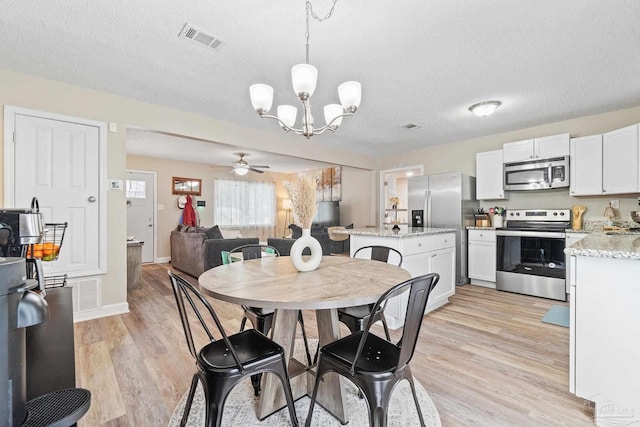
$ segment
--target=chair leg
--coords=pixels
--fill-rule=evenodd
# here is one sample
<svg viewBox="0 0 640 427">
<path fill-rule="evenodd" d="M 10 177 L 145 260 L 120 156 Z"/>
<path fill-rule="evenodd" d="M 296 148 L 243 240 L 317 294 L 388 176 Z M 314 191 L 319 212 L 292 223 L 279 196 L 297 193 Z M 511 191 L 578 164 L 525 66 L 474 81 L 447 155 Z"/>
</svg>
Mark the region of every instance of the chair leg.
<svg viewBox="0 0 640 427">
<path fill-rule="evenodd" d="M 312 361 L 307 337 L 302 313 L 303 312 L 299 311 L 298 318 L 298 320 L 301 326 L 301 330 L 307 358 L 308 366 L 312 366 Z"/>
<path fill-rule="evenodd" d="M 305 423 L 305 427 L 310 427 L 313 414 L 314 407 L 317 396 L 318 391 L 322 377 L 324 373 L 321 370 L 322 360 L 318 364 L 318 369 L 317 369 L 315 381 L 307 416 Z"/>
<path fill-rule="evenodd" d="M 186 426 L 191 407 L 195 393 L 199 378 L 197 373 L 195 373 L 192 378 L 191 384 L 188 396 L 186 401 L 182 419 L 181 418 L 180 427 Z"/>
<path fill-rule="evenodd" d="M 299 425 L 297 415 L 295 411 L 295 404 L 292 393 L 291 389 L 284 356 L 281 359 L 281 363 L 278 368 L 278 372 L 275 372 L 281 381 L 290 416 L 293 427 L 298 427 Z"/>
<path fill-rule="evenodd" d="M 240 331 L 240 332 L 244 331 L 245 325 L 246 327 L 247 317 L 245 316 L 244 315 L 241 322 Z"/>
<path fill-rule="evenodd" d="M 370 423 L 370 427 L 387 427 L 387 419 L 388 405 L 390 394 L 393 388 L 391 384 L 387 383 L 374 385 L 375 384 L 355 382 L 359 385 L 363 387 L 364 394 L 368 402 Z"/>
<path fill-rule="evenodd" d="M 413 379 L 413 377 L 410 371 L 409 372 L 408 370 L 406 379 L 408 380 L 410 385 L 413 396 L 417 411 L 421 427 L 425 427 L 425 425 L 424 421 L 419 402 L 417 396 Z"/>
</svg>

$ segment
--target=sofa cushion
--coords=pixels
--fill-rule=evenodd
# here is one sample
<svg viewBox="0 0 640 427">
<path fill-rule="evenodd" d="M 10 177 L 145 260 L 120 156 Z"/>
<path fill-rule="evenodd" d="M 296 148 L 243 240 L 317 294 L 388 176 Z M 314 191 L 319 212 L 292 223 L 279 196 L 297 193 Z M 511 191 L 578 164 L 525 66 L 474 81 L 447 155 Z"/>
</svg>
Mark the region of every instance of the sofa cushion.
<svg viewBox="0 0 640 427">
<path fill-rule="evenodd" d="M 220 230 L 218 225 L 213 226 L 213 227 L 203 230 L 207 237 L 207 239 L 220 239 L 224 238 Z"/>
</svg>

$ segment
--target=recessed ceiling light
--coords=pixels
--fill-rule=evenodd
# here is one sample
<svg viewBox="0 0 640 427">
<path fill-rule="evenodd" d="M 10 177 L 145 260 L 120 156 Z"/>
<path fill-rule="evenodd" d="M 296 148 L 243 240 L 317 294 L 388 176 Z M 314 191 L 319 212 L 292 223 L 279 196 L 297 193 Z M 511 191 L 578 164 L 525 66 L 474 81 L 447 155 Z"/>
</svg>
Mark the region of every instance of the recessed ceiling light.
<svg viewBox="0 0 640 427">
<path fill-rule="evenodd" d="M 485 102 L 478 103 L 469 107 L 469 111 L 470 111 L 475 115 L 479 117 L 483 117 L 488 116 L 494 113 L 499 106 L 501 105 L 501 101 L 487 101 Z"/>
</svg>

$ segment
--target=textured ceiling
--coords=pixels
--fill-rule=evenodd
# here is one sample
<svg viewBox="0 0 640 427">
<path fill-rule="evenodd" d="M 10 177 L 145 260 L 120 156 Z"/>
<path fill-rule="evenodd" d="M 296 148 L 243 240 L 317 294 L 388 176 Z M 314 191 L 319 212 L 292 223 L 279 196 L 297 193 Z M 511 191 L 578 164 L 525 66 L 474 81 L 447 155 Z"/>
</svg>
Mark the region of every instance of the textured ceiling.
<svg viewBox="0 0 640 427">
<path fill-rule="evenodd" d="M 603 112 L 640 105 L 640 0 L 429 0 L 396 1 L 344 0 L 337 3 L 333 17 L 323 23 L 311 22 L 310 60 L 319 70 L 318 86 L 312 102 L 318 121 L 323 122 L 321 106 L 338 100 L 336 87 L 343 81 L 354 79 L 363 82 L 362 106 L 354 117 L 345 119 L 339 132 L 315 137 L 312 143 L 379 155 L 498 133 Z M 261 81 L 275 87 L 274 106 L 282 103 L 297 104 L 290 85 L 290 66 L 304 61 L 304 0 L 180 1 L 0 0 L 0 67 L 184 110 L 269 132 L 282 133 L 274 121 L 258 119 L 250 104 L 248 86 Z M 221 49 L 214 51 L 177 37 L 186 22 L 222 39 Z M 470 104 L 491 99 L 501 100 L 504 104 L 492 117 L 476 118 L 466 110 Z M 327 13 L 331 0 L 312 1 L 319 15 Z M 421 127 L 409 131 L 402 126 L 412 121 Z"/>
</svg>

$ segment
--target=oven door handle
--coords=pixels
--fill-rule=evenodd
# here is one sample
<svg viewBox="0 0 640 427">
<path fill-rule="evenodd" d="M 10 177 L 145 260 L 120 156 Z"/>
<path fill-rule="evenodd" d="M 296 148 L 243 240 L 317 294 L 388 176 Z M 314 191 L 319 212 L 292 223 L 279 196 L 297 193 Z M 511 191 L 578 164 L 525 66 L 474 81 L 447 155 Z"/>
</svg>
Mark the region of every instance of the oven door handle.
<svg viewBox="0 0 640 427">
<path fill-rule="evenodd" d="M 561 232 L 550 232 L 528 231 L 522 231 L 496 230 L 496 235 L 499 236 L 527 237 L 555 238 L 559 238 L 564 239 L 566 235 Z"/>
</svg>

